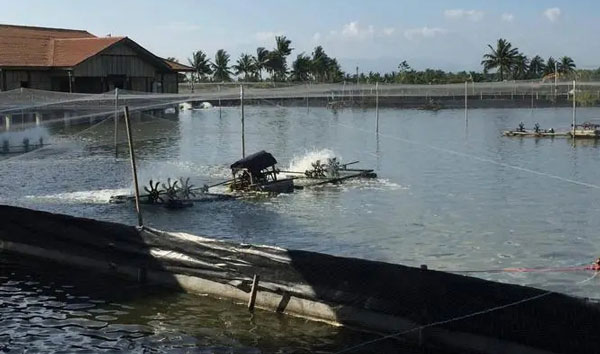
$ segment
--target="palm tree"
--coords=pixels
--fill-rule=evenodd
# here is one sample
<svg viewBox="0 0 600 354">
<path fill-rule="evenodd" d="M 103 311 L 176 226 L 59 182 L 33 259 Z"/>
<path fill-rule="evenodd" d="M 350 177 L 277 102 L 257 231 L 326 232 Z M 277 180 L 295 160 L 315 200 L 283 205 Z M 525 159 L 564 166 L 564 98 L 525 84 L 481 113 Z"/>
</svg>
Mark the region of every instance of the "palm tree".
<svg viewBox="0 0 600 354">
<path fill-rule="evenodd" d="M 336 58 L 335 58 L 328 60 L 328 64 L 327 69 L 329 78 L 331 82 L 337 82 L 342 81 L 343 76 L 344 78 L 344 73 L 341 69 L 341 67 Z"/>
<path fill-rule="evenodd" d="M 254 68 L 257 74 L 259 80 L 262 81 L 262 72 L 266 67 L 269 56 L 269 51 L 267 50 L 263 47 L 258 47 L 256 51 L 256 55 L 253 59 L 254 63 Z"/>
<path fill-rule="evenodd" d="M 515 58 L 513 70 L 513 79 L 517 80 L 521 80 L 526 79 L 529 68 L 530 63 L 528 57 L 522 53 L 519 53 Z"/>
<path fill-rule="evenodd" d="M 315 80 L 322 82 L 326 80 L 328 71 L 330 64 L 331 59 L 329 57 L 325 52 L 322 46 L 316 46 L 312 54 L 311 63 L 311 72 Z"/>
<path fill-rule="evenodd" d="M 514 66 L 515 60 L 519 53 L 517 48 L 512 48 L 512 44 L 503 38 L 497 40 L 496 48 L 494 48 L 490 45 L 488 45 L 491 51 L 490 53 L 484 54 L 481 64 L 483 65 L 485 70 L 496 69 L 498 70 L 500 81 L 504 81 L 504 73 L 511 72 Z"/>
<path fill-rule="evenodd" d="M 558 69 L 560 73 L 565 74 L 570 74 L 575 71 L 576 66 L 573 59 L 572 58 L 567 56 L 564 56 L 559 59 L 558 65 Z"/>
<path fill-rule="evenodd" d="M 545 77 L 546 76 L 551 74 L 555 74 L 557 63 L 553 57 L 549 57 L 547 61 L 545 69 L 543 73 Z"/>
<path fill-rule="evenodd" d="M 311 62 L 311 58 L 303 53 L 297 55 L 296 60 L 292 64 L 291 80 L 295 81 L 308 81 L 310 78 Z"/>
<path fill-rule="evenodd" d="M 532 78 L 538 78 L 543 74 L 546 67 L 544 59 L 542 58 L 538 55 L 535 55 L 531 60 L 529 64 L 529 77 Z"/>
<path fill-rule="evenodd" d="M 188 58 L 188 63 L 189 61 L 190 66 L 194 68 L 198 82 L 206 76 L 204 75 L 210 75 L 212 72 L 210 63 L 206 55 L 203 51 L 199 50 L 192 53 L 192 58 Z"/>
<path fill-rule="evenodd" d="M 230 70 L 229 65 L 230 55 L 223 49 L 219 49 L 216 53 L 214 63 L 211 63 L 214 72 L 213 79 L 217 81 L 230 81 L 232 72 Z"/>
<path fill-rule="evenodd" d="M 235 74 L 237 75 L 244 74 L 244 81 L 248 81 L 250 75 L 255 71 L 254 66 L 254 62 L 252 56 L 248 54 L 241 54 L 240 58 L 237 60 L 237 64 L 233 66 L 233 70 L 234 68 L 236 70 Z"/>
<path fill-rule="evenodd" d="M 284 80 L 287 73 L 287 64 L 286 59 L 293 49 L 294 48 L 290 48 L 291 41 L 284 36 L 275 36 L 276 46 L 274 50 L 269 53 L 266 67 L 269 72 L 271 72 L 273 79 Z"/>
</svg>

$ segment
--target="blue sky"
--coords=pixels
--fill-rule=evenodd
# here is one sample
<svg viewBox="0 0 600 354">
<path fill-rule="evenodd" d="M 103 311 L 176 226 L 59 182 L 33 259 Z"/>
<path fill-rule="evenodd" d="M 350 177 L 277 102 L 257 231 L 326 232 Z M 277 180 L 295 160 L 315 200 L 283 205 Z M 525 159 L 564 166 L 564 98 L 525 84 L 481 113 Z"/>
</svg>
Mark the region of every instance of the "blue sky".
<svg viewBox="0 0 600 354">
<path fill-rule="evenodd" d="M 592 0 L 550 1 L 540 0 L 464 1 L 420 0 L 361 1 L 353 0 L 310 0 L 198 1 L 186 0 L 174 1 L 140 0 L 128 1 L 21 0 L 3 2 L 0 23 L 85 29 L 99 36 L 110 34 L 127 36 L 162 57 L 173 56 L 185 63 L 193 50 L 202 49 L 212 57 L 217 49 L 225 48 L 235 60 L 243 52 L 254 53 L 256 46 L 273 47 L 274 35 L 283 34 L 292 40 L 293 56 L 301 52 L 310 53 L 316 45 L 322 45 L 329 54 L 338 58 L 346 71 L 353 71 L 358 64 L 360 71 L 394 71 L 400 61 L 406 60 L 415 68 L 433 67 L 448 70 L 481 70 L 480 61 L 488 43 L 493 43 L 500 37 L 508 39 L 529 57 L 538 54 L 544 57 L 570 55 L 580 68 L 596 68 L 600 66 L 600 41 L 595 37 L 600 31 L 600 2 Z"/>
</svg>

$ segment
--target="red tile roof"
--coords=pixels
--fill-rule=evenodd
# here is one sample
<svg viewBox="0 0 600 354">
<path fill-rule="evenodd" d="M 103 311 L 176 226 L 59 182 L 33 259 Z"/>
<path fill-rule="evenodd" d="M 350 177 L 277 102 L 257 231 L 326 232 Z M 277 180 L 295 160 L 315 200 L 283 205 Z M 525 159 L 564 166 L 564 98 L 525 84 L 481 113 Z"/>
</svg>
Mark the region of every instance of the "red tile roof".
<svg viewBox="0 0 600 354">
<path fill-rule="evenodd" d="M 127 37 L 97 37 L 86 31 L 65 29 L 23 26 L 5 25 L 0 24 L 0 67 L 55 67 L 59 68 L 72 67 L 95 55 L 120 41 Z M 187 66 L 165 61 L 166 65 L 175 71 L 187 71 Z M 158 60 L 162 60 L 148 52 L 146 53 Z"/>
<path fill-rule="evenodd" d="M 124 39 L 126 37 L 106 37 L 102 38 L 87 38 L 65 39 L 57 39 L 53 40 L 54 46 L 52 60 L 49 66 L 60 67 L 72 67 L 91 57 L 114 44 Z"/>
<path fill-rule="evenodd" d="M 189 66 L 173 61 L 167 59 L 163 59 L 166 64 L 171 68 L 171 70 L 179 72 L 193 72 L 196 70 L 195 69 Z"/>
</svg>

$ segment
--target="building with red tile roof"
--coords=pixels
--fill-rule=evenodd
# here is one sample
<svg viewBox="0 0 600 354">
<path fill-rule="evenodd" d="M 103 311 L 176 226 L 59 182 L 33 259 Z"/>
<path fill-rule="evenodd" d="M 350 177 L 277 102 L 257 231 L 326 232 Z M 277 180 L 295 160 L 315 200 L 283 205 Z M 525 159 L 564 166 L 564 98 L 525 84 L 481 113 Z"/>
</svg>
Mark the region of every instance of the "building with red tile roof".
<svg viewBox="0 0 600 354">
<path fill-rule="evenodd" d="M 87 31 L 66 29 L 8 25 L 0 25 L 0 90 L 9 90 L 21 87 L 56 91 L 98 93 L 112 90 L 118 88 L 136 91 L 174 93 L 178 91 L 179 73 L 194 71 L 191 67 L 158 57 L 127 37 L 97 37 Z"/>
</svg>

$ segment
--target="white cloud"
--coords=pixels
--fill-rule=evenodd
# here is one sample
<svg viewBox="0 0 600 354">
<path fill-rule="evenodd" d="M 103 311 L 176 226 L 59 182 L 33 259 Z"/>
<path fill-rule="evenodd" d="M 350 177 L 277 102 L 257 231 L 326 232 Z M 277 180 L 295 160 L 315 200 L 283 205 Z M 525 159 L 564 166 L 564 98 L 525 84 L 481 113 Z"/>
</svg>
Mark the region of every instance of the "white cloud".
<svg viewBox="0 0 600 354">
<path fill-rule="evenodd" d="M 554 22 L 560 17 L 561 13 L 561 12 L 560 8 L 556 7 L 552 8 L 550 8 L 546 9 L 543 13 L 544 15 L 549 21 Z"/>
<path fill-rule="evenodd" d="M 484 12 L 479 10 L 475 10 L 453 9 L 449 9 L 444 11 L 444 17 L 451 19 L 460 19 L 465 18 L 472 21 L 476 22 L 481 20 L 484 16 Z"/>
<path fill-rule="evenodd" d="M 276 36 L 280 36 L 284 35 L 284 31 L 265 31 L 263 32 L 259 32 L 255 33 L 255 39 L 262 42 L 267 41 L 274 41 Z"/>
<path fill-rule="evenodd" d="M 426 26 L 424 27 L 408 29 L 404 31 L 404 35 L 407 39 L 412 40 L 416 40 L 422 38 L 433 38 L 437 36 L 446 34 L 448 30 L 441 28 L 435 27 L 431 28 Z"/>
<path fill-rule="evenodd" d="M 514 18 L 514 15 L 510 13 L 503 13 L 501 16 L 502 21 L 509 22 L 513 22 Z"/>
<path fill-rule="evenodd" d="M 319 32 L 317 32 L 313 34 L 312 40 L 315 42 L 319 42 L 321 38 L 321 33 Z"/>
<path fill-rule="evenodd" d="M 367 38 L 372 37 L 375 31 L 374 26 L 370 25 L 366 27 L 361 26 L 356 20 L 347 24 L 343 25 L 342 29 L 340 33 L 342 37 L 350 39 L 363 39 Z M 335 35 L 339 32 L 335 31 L 332 31 L 331 34 Z"/>
<path fill-rule="evenodd" d="M 394 34 L 395 30 L 395 28 L 391 27 L 387 28 L 384 28 L 383 30 L 383 34 L 387 36 L 390 36 Z"/>
</svg>

